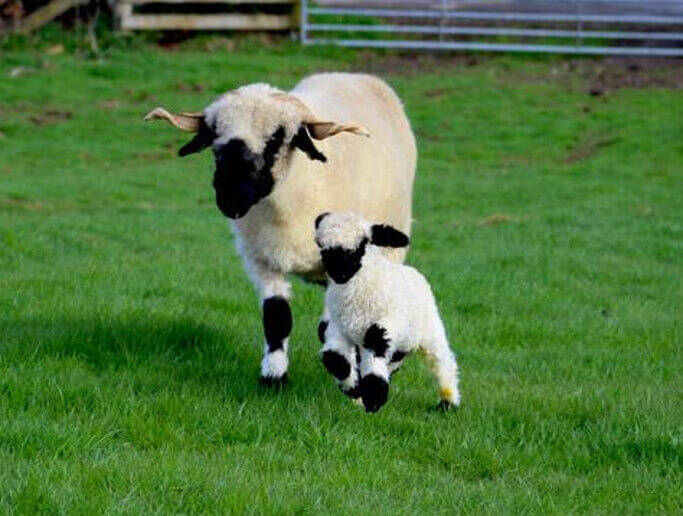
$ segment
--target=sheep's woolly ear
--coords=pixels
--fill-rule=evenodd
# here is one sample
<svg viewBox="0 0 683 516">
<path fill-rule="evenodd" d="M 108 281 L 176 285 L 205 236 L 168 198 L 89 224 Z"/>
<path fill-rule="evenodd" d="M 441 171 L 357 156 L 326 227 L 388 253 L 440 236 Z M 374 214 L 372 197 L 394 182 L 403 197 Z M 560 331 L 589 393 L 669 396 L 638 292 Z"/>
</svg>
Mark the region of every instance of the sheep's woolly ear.
<svg viewBox="0 0 683 516">
<path fill-rule="evenodd" d="M 210 129 L 202 119 L 201 125 L 196 135 L 189 142 L 179 149 L 178 154 L 181 157 L 194 153 L 196 153 L 212 145 L 212 144 L 216 137 L 214 131 Z"/>
<path fill-rule="evenodd" d="M 363 127 L 357 124 L 339 124 L 335 122 L 323 121 L 314 120 L 316 121 L 305 121 L 306 125 L 312 137 L 317 140 L 322 140 L 331 136 L 333 136 L 342 132 L 347 132 L 361 136 L 370 137 L 370 133 Z"/>
<path fill-rule="evenodd" d="M 204 117 L 203 113 L 171 113 L 165 109 L 160 107 L 157 107 L 146 115 L 144 119 L 146 121 L 159 120 L 165 120 L 175 127 L 181 130 L 191 132 L 198 132 L 200 129 L 204 121 Z"/>
<path fill-rule="evenodd" d="M 306 128 L 303 124 L 292 140 L 291 145 L 299 149 L 307 155 L 312 160 L 317 160 L 325 163 L 327 160 L 326 156 L 319 151 L 315 146 L 308 133 Z"/>
<path fill-rule="evenodd" d="M 402 232 L 389 225 L 378 224 L 371 227 L 371 243 L 377 246 L 399 248 L 408 246 L 410 242 L 409 237 Z"/>
</svg>

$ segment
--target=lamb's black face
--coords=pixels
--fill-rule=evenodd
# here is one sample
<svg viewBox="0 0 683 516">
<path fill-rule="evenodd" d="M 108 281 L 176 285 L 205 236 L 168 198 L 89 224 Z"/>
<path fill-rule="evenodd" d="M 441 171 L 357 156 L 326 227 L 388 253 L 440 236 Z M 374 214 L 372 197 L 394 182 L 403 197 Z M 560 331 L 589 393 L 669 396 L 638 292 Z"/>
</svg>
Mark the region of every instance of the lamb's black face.
<svg viewBox="0 0 683 516">
<path fill-rule="evenodd" d="M 285 133 L 284 127 L 280 126 L 267 141 L 262 154 L 254 154 L 241 139 L 234 138 L 222 145 L 214 147 L 215 167 L 213 186 L 215 190 L 217 206 L 225 216 L 235 219 L 245 216 L 251 207 L 270 194 L 275 183 L 272 170 L 276 156 L 284 143 Z"/>
<path fill-rule="evenodd" d="M 326 271 L 334 282 L 338 284 L 343 284 L 349 281 L 361 268 L 361 260 L 365 253 L 365 249 L 368 242 L 367 238 L 362 240 L 357 248 L 353 250 L 349 250 L 342 247 L 336 247 L 321 249 L 321 256 L 324 267 Z"/>
</svg>

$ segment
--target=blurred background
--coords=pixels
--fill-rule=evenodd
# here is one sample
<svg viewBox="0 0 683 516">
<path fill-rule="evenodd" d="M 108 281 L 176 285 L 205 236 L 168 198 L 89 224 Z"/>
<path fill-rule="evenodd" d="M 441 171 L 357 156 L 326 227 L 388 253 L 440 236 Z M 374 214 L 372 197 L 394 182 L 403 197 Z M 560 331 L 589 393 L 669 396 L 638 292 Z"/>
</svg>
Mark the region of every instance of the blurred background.
<svg viewBox="0 0 683 516">
<path fill-rule="evenodd" d="M 55 19 L 64 27 L 86 26 L 91 47 L 96 49 L 98 24 L 121 31 L 186 31 L 209 30 L 291 33 L 305 44 L 333 44 L 352 47 L 549 52 L 624 55 L 681 55 L 683 42 L 683 0 L 650 1 L 632 0 L 358 0 L 104 0 L 0 0 L 0 33 L 28 34 Z"/>
</svg>

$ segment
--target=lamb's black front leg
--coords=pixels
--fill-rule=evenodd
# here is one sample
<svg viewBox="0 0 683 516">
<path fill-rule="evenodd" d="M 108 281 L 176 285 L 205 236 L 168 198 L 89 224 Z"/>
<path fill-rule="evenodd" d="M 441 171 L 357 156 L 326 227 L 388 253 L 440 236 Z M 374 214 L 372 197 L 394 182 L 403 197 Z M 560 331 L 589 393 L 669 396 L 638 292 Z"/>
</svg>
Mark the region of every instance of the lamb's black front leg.
<svg viewBox="0 0 683 516">
<path fill-rule="evenodd" d="M 323 364 L 329 373 L 334 377 L 337 384 L 344 394 L 352 399 L 357 400 L 359 396 L 357 387 L 358 381 L 358 349 L 342 335 L 336 326 L 327 319 L 329 315 L 326 310 L 318 327 L 318 334 L 323 347 L 321 351 L 321 356 Z"/>
<path fill-rule="evenodd" d="M 369 412 L 376 412 L 386 403 L 388 396 L 390 376 L 389 359 L 393 353 L 391 336 L 383 324 L 372 324 L 365 333 L 361 355 L 360 372 L 361 376 L 359 390 L 365 410 Z"/>
</svg>

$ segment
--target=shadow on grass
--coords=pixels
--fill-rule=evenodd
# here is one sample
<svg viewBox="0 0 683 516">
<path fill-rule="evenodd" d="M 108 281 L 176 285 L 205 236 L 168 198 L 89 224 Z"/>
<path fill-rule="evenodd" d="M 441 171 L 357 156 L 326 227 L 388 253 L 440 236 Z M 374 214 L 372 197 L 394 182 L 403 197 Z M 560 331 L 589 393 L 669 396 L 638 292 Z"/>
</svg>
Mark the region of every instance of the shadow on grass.
<svg viewBox="0 0 683 516">
<path fill-rule="evenodd" d="M 117 375 L 137 374 L 164 378 L 171 382 L 196 383 L 203 387 L 216 388 L 225 394 L 240 397 L 257 390 L 257 375 L 260 349 L 253 345 L 254 336 L 245 332 L 239 335 L 228 334 L 229 324 L 219 329 L 186 316 L 152 316 L 144 314 L 116 314 L 104 316 L 94 314 L 88 317 L 20 318 L 0 323 L 0 342 L 4 342 L 3 353 L 10 361 L 38 363 L 42 357 L 75 360 L 98 374 Z"/>
</svg>

